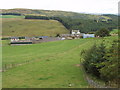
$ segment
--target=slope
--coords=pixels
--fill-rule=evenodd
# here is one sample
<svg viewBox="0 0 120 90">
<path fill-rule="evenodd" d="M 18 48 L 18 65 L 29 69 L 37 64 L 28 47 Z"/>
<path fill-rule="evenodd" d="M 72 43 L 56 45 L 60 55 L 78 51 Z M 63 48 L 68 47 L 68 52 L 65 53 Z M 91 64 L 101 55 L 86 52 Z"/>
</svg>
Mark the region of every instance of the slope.
<svg viewBox="0 0 120 90">
<path fill-rule="evenodd" d="M 3 18 L 2 21 L 2 33 L 3 37 L 6 36 L 30 36 L 28 37 L 37 36 L 55 36 L 57 34 L 68 33 L 68 30 L 59 22 L 55 20 L 28 20 L 30 19 L 26 20 L 21 18 Z"/>
</svg>

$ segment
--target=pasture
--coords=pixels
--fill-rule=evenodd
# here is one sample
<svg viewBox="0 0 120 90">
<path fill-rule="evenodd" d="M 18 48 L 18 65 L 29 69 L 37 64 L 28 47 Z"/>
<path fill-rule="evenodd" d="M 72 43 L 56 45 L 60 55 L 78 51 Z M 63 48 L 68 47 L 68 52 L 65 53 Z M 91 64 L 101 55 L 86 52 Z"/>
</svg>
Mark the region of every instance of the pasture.
<svg viewBox="0 0 120 90">
<path fill-rule="evenodd" d="M 3 52 L 3 60 L 2 64 L 8 66 L 11 64 L 20 64 L 17 66 L 12 68 L 7 70 L 8 71 L 3 72 L 3 82 L 2 84 L 3 88 L 86 88 L 89 87 L 89 86 L 86 80 L 85 81 L 85 76 L 81 67 L 82 66 L 77 66 L 79 65 L 81 61 L 80 60 L 80 53 L 83 49 L 87 49 L 91 47 L 92 44 L 96 42 L 98 44 L 103 40 L 100 38 L 86 38 L 86 39 L 66 40 L 61 41 L 49 42 L 38 44 L 29 45 L 21 46 L 5 46 L 2 48 Z M 108 37 L 104 38 L 107 43 L 106 44 L 112 40 L 117 39 L 116 35 L 115 37 Z M 69 82 L 73 86 L 69 87 Z"/>
<path fill-rule="evenodd" d="M 2 36 L 4 37 L 8 36 L 6 37 L 11 36 L 26 36 L 30 37 L 35 36 L 56 36 L 56 34 L 62 34 L 69 33 L 69 31 L 59 22 L 55 20 L 32 20 L 26 19 L 28 20 L 21 18 L 2 18 L 2 19 L 0 18 L 3 21 L 1 22 L 0 23 L 2 23 Z"/>
</svg>

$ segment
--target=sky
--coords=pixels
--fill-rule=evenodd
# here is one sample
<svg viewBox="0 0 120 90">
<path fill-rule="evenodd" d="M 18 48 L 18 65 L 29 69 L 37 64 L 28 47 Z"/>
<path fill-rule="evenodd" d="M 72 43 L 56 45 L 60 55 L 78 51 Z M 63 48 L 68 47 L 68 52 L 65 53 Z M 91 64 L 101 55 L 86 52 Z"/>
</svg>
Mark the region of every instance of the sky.
<svg viewBox="0 0 120 90">
<path fill-rule="evenodd" d="M 0 9 L 7 9 L 20 8 L 35 9 L 51 10 L 56 10 L 69 11 L 83 13 L 96 13 L 100 14 L 98 13 L 107 14 L 105 13 L 110 14 L 117 14 L 118 12 L 118 3 L 120 0 L 2 0 L 0 3 Z"/>
</svg>

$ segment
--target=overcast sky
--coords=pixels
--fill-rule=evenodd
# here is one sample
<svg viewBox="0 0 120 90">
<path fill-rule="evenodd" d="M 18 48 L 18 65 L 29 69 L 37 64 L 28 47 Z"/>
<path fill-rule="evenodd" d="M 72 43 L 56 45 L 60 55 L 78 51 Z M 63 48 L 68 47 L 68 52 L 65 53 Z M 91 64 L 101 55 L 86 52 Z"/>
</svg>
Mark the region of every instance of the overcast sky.
<svg viewBox="0 0 120 90">
<path fill-rule="evenodd" d="M 0 3 L 0 9 L 5 9 L 20 8 L 36 9 L 52 10 L 56 10 L 69 11 L 77 12 L 92 13 L 104 13 L 117 14 L 118 12 L 118 1 L 120 0 L 2 0 Z"/>
</svg>

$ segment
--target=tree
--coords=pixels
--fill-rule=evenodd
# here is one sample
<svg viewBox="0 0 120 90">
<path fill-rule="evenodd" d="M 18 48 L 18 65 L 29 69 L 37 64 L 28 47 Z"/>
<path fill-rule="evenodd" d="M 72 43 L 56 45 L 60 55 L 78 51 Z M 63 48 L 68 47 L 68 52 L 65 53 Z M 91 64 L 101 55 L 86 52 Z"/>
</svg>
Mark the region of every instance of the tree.
<svg viewBox="0 0 120 90">
<path fill-rule="evenodd" d="M 120 68 L 118 58 L 119 53 L 120 55 L 120 48 L 118 48 L 118 41 L 113 41 L 112 45 L 107 52 L 105 56 L 107 60 L 106 62 L 100 63 L 104 65 L 104 67 L 100 69 L 101 77 L 102 79 L 113 82 L 117 84 L 118 82 L 120 85 L 120 80 L 119 82 L 120 78 L 120 74 L 118 73 L 120 73 L 119 68 Z"/>
<path fill-rule="evenodd" d="M 100 75 L 99 68 L 100 70 L 103 66 L 104 65 L 99 64 L 107 59 L 104 58 L 105 52 L 105 47 L 104 43 L 101 43 L 98 47 L 95 43 L 89 50 L 84 51 L 84 54 L 81 55 L 83 55 L 84 63 L 83 61 L 83 66 L 84 66 L 86 71 L 98 77 L 100 77 Z"/>
<path fill-rule="evenodd" d="M 100 69 L 104 67 L 104 65 L 100 63 L 107 61 L 106 60 L 105 56 L 106 52 L 106 47 L 103 41 L 100 45 L 98 45 L 94 44 L 89 50 L 84 51 L 84 54 L 82 51 L 83 59 L 84 59 L 83 66 L 85 67 L 86 71 L 98 77 L 100 77 Z"/>
<path fill-rule="evenodd" d="M 97 31 L 96 31 L 95 35 L 98 36 L 103 37 L 111 35 L 109 34 L 109 30 L 104 28 L 102 29 L 101 29 Z"/>
<path fill-rule="evenodd" d="M 118 46 L 119 40 L 115 41 L 117 40 L 113 41 L 112 46 L 108 48 L 109 47 L 105 46 L 106 45 L 102 42 L 99 46 L 95 44 L 88 50 L 84 51 L 81 52 L 82 57 L 83 55 L 84 62 L 83 60 L 83 65 L 86 71 L 94 75 L 95 76 L 99 77 L 100 79 L 105 81 L 106 82 L 110 82 L 109 85 L 111 84 L 113 87 L 113 82 L 115 86 L 118 85 L 120 85 L 120 73 L 119 75 L 120 71 L 119 69 L 120 67 L 118 59 L 119 61 L 119 57 L 117 56 L 120 56 L 120 48 Z"/>
</svg>

